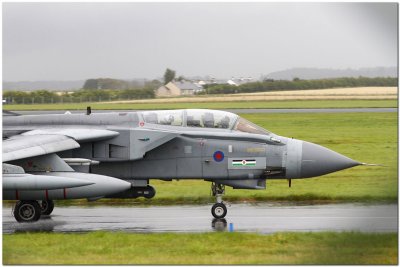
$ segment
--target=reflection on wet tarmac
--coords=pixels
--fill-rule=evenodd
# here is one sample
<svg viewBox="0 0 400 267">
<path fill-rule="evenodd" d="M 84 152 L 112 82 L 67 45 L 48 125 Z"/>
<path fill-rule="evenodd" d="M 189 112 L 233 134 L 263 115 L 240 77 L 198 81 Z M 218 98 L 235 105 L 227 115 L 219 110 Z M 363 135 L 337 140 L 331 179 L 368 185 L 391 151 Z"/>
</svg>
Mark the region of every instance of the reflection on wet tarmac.
<svg viewBox="0 0 400 267">
<path fill-rule="evenodd" d="M 227 228 L 227 223 L 226 219 L 220 219 L 214 218 L 211 225 L 213 230 L 221 232 L 226 230 Z"/>
<path fill-rule="evenodd" d="M 397 225 L 398 217 L 396 204 L 382 205 L 361 205 L 351 204 L 296 206 L 273 205 L 261 203 L 251 205 L 245 204 L 232 204 L 225 219 L 214 219 L 210 213 L 210 206 L 166 206 L 162 207 L 112 206 L 104 206 L 82 207 L 78 206 L 62 207 L 56 207 L 52 215 L 43 217 L 40 221 L 33 223 L 17 223 L 10 212 L 11 207 L 3 205 L 3 233 L 9 234 L 19 232 L 87 232 L 99 230 L 133 232 L 190 232 L 229 231 L 271 233 L 279 231 L 352 231 L 375 232 L 397 232 Z"/>
<path fill-rule="evenodd" d="M 19 223 L 15 222 L 15 223 L 11 225 L 14 229 L 14 233 L 36 232 L 53 232 L 56 226 L 64 224 L 64 222 L 59 221 L 55 221 L 49 216 L 43 216 L 40 221 L 39 221 L 35 223 Z M 3 226 L 4 228 L 4 224 L 3 222 Z"/>
</svg>

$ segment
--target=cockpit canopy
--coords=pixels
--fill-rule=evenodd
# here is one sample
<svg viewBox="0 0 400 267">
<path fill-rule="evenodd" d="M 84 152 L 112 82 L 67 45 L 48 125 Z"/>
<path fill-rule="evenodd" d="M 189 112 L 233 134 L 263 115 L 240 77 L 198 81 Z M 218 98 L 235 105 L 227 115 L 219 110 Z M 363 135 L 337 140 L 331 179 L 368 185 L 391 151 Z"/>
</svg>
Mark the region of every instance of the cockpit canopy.
<svg viewBox="0 0 400 267">
<path fill-rule="evenodd" d="M 270 132 L 244 119 L 233 113 L 223 111 L 203 109 L 188 109 L 186 110 L 171 110 L 149 111 L 141 112 L 143 119 L 146 123 L 175 126 L 209 128 L 214 128 L 234 130 L 243 132 L 269 135 Z"/>
</svg>

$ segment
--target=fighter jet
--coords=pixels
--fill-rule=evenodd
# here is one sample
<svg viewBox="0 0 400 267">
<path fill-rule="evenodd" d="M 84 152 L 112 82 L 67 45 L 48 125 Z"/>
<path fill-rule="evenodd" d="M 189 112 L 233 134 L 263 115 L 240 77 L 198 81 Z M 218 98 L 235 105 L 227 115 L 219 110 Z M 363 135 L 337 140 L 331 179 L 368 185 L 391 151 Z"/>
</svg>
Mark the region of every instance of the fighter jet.
<svg viewBox="0 0 400 267">
<path fill-rule="evenodd" d="M 277 135 L 235 114 L 223 111 L 202 109 L 170 110 L 99 113 L 91 113 L 89 108 L 86 114 L 23 115 L 3 116 L 3 200 L 17 200 L 13 213 L 17 222 L 33 222 L 40 219 L 41 214 L 49 215 L 54 209 L 54 200 L 66 199 L 135 198 L 140 197 L 151 198 L 155 196 L 155 189 L 148 183 L 152 179 L 171 181 L 175 179 L 200 179 L 211 182 L 211 191 L 217 202 L 211 208 L 212 215 L 216 218 L 224 218 L 228 210 L 222 199 L 227 185 L 236 189 L 265 189 L 267 179 L 293 179 L 315 177 L 363 164 L 322 146 L 304 141 Z"/>
</svg>

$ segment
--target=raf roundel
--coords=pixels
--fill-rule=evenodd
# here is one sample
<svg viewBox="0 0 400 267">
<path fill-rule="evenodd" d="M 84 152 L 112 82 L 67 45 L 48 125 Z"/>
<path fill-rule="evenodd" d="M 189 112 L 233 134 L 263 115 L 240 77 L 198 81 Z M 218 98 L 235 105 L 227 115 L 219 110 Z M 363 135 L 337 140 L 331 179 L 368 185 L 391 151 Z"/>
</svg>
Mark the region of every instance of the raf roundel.
<svg viewBox="0 0 400 267">
<path fill-rule="evenodd" d="M 213 155 L 213 157 L 216 162 L 220 162 L 224 160 L 224 153 L 221 151 L 216 151 Z"/>
</svg>

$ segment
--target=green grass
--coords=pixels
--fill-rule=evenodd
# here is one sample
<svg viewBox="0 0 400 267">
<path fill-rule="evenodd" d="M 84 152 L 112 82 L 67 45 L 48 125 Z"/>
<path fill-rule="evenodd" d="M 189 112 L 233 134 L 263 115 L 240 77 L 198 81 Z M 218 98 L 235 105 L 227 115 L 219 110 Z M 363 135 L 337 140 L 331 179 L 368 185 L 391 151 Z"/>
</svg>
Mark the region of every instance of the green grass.
<svg viewBox="0 0 400 267">
<path fill-rule="evenodd" d="M 396 202 L 398 198 L 397 140 L 397 113 L 331 113 L 327 114 L 317 113 L 303 114 L 243 114 L 242 116 L 277 134 L 313 142 L 327 147 L 361 162 L 380 164 L 385 165 L 376 167 L 360 166 L 327 175 L 317 178 L 292 180 L 292 187 L 288 188 L 288 180 L 268 180 L 266 190 L 234 190 L 228 186 L 224 199 L 231 202 L 278 201 L 300 201 L 324 203 L 341 202 L 380 202 Z M 151 184 L 156 188 L 157 194 L 153 199 L 149 200 L 141 198 L 134 200 L 110 200 L 106 199 L 88 203 L 84 200 L 68 201 L 64 202 L 59 201 L 57 205 L 68 204 L 83 204 L 94 205 L 114 202 L 118 204 L 128 203 L 157 205 L 174 204 L 206 204 L 215 201 L 210 195 L 210 182 L 195 180 L 166 182 L 168 181 L 151 180 Z"/>
<path fill-rule="evenodd" d="M 279 233 L 267 235 L 244 233 L 223 233 L 179 234 L 175 233 L 149 234 L 138 234 L 98 232 L 86 234 L 49 234 L 43 233 L 3 235 L 3 264 L 62 264 L 67 265 L 78 264 L 194 264 L 332 264 L 398 264 L 398 237 L 396 233 L 374 234 L 368 233 Z"/>
<path fill-rule="evenodd" d="M 98 232 L 86 234 L 24 233 L 3 236 L 3 264 L 182 264 L 349 264 L 398 264 L 398 233 L 377 234 L 365 233 L 280 233 L 269 235 L 242 233 L 230 233 L 174 234 L 170 233 L 156 234 L 136 234 Z M 269 180 L 267 190 L 234 190 L 228 187 L 225 199 L 232 201 L 309 201 L 313 202 L 384 201 L 393 202 L 397 201 L 398 175 L 397 164 L 397 113 L 366 113 L 324 114 L 312 113 L 310 114 L 243 114 L 244 117 L 277 134 L 318 143 L 361 162 L 376 163 L 386 165 L 386 167 L 358 167 L 317 178 L 296 180 L 292 181 L 292 188 L 288 188 L 286 180 Z M 167 182 L 154 180 L 150 182 L 156 187 L 157 195 L 153 200 L 128 200 L 116 203 L 174 204 L 207 203 L 213 201 L 210 195 L 210 183 L 202 181 L 179 181 Z M 88 204 L 104 203 L 110 200 L 101 200 Z"/>
<path fill-rule="evenodd" d="M 304 113 L 300 114 L 243 114 L 242 116 L 277 134 L 313 142 L 327 147 L 361 162 L 380 164 L 385 165 L 376 167 L 360 166 L 327 175 L 317 178 L 292 180 L 292 187 L 288 188 L 288 180 L 268 180 L 266 190 L 235 190 L 228 186 L 224 200 L 233 202 L 278 201 L 301 201 L 321 203 L 350 202 L 396 202 L 398 198 L 398 171 L 397 166 L 398 162 L 397 153 L 398 144 L 397 131 L 397 113 Z M 113 200 L 105 199 L 89 203 L 85 200 L 65 201 L 59 201 L 56 205 L 84 204 L 93 205 L 108 203 L 122 204 L 126 203 L 158 205 L 183 204 L 205 204 L 215 202 L 210 195 L 210 183 L 198 180 L 180 181 L 167 181 L 151 180 L 151 184 L 156 188 L 157 194 L 152 200 L 142 199 Z"/>
<path fill-rule="evenodd" d="M 131 103 L 127 104 L 107 103 L 87 103 L 41 104 L 13 104 L 3 105 L 3 109 L 8 110 L 82 110 L 86 109 L 87 105 L 92 107 L 92 109 L 103 110 L 155 109 L 173 109 L 196 108 L 221 109 L 257 108 L 351 108 L 374 107 L 397 107 L 397 100 L 297 100 L 295 101 L 263 101 L 219 102 L 206 102 L 184 103 Z"/>
</svg>

